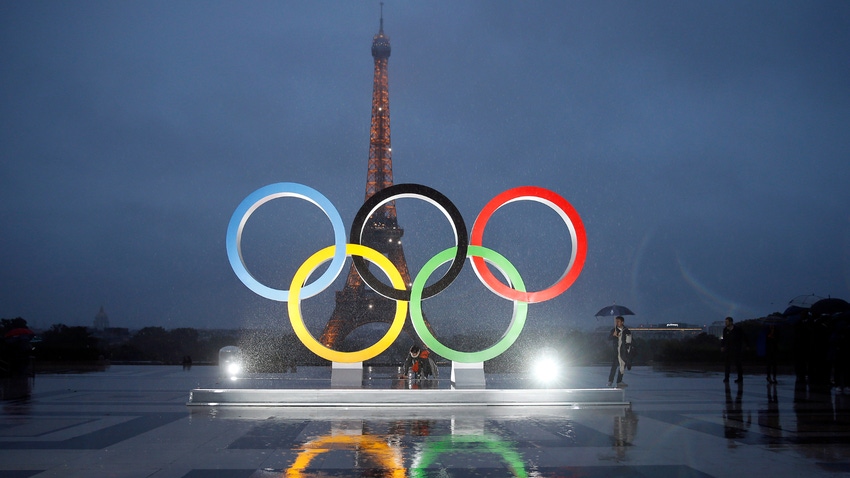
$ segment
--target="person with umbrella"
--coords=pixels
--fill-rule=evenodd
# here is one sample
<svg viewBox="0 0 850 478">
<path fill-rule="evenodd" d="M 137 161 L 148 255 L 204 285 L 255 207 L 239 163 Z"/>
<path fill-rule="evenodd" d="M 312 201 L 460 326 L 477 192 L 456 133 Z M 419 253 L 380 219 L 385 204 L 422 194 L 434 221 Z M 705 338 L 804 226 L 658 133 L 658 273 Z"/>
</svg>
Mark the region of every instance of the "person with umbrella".
<svg viewBox="0 0 850 478">
<path fill-rule="evenodd" d="M 626 367 L 627 355 L 627 350 L 631 347 L 632 341 L 632 336 L 631 332 L 624 324 L 624 319 L 622 315 L 615 318 L 615 326 L 611 331 L 609 338 L 612 344 L 612 363 L 609 375 L 608 382 L 609 387 L 613 386 L 616 378 L 616 387 L 621 388 L 628 386 L 622 381 Z"/>
<path fill-rule="evenodd" d="M 6 362 L 6 367 L 0 371 L 1 375 L 16 377 L 28 374 L 31 370 L 31 358 L 32 348 L 31 341 L 35 335 L 33 331 L 29 329 L 25 320 L 21 318 L 17 318 L 11 320 L 3 319 L 3 338 L 0 342 L 0 361 Z"/>
</svg>

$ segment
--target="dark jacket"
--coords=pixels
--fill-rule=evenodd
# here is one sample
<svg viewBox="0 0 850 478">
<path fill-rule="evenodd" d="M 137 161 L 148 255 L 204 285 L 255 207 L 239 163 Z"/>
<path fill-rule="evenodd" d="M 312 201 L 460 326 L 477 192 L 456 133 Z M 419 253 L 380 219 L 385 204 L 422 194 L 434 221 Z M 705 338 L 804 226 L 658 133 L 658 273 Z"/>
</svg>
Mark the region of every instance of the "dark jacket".
<svg viewBox="0 0 850 478">
<path fill-rule="evenodd" d="M 722 334 L 721 343 L 724 353 L 729 354 L 734 356 L 742 354 L 744 343 L 744 338 L 743 331 L 740 326 L 732 326 L 734 327 L 730 330 L 724 327 Z"/>
<path fill-rule="evenodd" d="M 621 357 L 625 364 L 626 368 L 630 370 L 632 365 L 633 360 L 636 353 L 632 338 L 632 334 L 628 327 L 624 326 L 621 332 L 622 340 L 620 338 L 613 335 L 617 327 L 611 329 L 609 333 L 609 339 L 611 340 L 614 359 L 619 360 Z"/>
<path fill-rule="evenodd" d="M 632 344 L 631 336 L 632 334 L 628 327 L 624 326 L 621 334 L 623 338 L 622 343 L 618 338 L 613 335 L 617 327 L 611 329 L 609 333 L 609 338 L 611 341 L 613 349 L 615 355 L 626 352 L 626 346 Z"/>
<path fill-rule="evenodd" d="M 430 357 L 430 352 L 427 350 L 422 350 L 417 357 L 413 357 L 408 354 L 403 367 L 403 372 L 406 376 L 410 370 L 422 377 L 436 376 L 435 368 L 433 361 Z"/>
</svg>

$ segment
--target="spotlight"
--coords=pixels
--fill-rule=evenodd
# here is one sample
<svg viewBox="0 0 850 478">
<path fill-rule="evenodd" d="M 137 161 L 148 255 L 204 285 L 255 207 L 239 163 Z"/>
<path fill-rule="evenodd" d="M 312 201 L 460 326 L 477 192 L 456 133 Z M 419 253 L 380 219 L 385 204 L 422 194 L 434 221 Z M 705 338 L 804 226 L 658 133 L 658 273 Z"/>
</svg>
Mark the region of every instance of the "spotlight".
<svg viewBox="0 0 850 478">
<path fill-rule="evenodd" d="M 241 349 L 235 346 L 227 346 L 220 349 L 219 354 L 220 373 L 225 376 L 235 380 L 239 374 L 241 374 L 243 370 L 243 357 Z"/>
<path fill-rule="evenodd" d="M 233 378 L 241 372 L 241 366 L 239 363 L 233 362 L 234 363 L 229 363 L 227 366 L 227 371 L 229 375 Z"/>
<path fill-rule="evenodd" d="M 541 353 L 533 363 L 532 374 L 537 382 L 548 383 L 556 381 L 560 375 L 562 366 L 559 358 L 556 353 L 550 350 L 544 350 Z"/>
</svg>

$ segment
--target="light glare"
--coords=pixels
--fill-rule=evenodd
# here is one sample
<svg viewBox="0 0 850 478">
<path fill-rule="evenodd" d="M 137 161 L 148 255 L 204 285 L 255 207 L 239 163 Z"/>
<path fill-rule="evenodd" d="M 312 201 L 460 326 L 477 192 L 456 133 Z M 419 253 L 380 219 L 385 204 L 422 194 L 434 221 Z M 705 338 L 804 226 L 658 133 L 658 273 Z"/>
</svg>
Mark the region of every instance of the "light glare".
<svg viewBox="0 0 850 478">
<path fill-rule="evenodd" d="M 533 370 L 533 374 L 536 380 L 540 382 L 552 382 L 559 376 L 560 370 L 560 366 L 556 357 L 550 353 L 543 355 L 536 360 Z"/>
<path fill-rule="evenodd" d="M 228 374 L 232 377 L 234 377 L 240 373 L 241 371 L 241 367 L 239 363 L 234 363 L 227 364 L 227 370 Z"/>
</svg>

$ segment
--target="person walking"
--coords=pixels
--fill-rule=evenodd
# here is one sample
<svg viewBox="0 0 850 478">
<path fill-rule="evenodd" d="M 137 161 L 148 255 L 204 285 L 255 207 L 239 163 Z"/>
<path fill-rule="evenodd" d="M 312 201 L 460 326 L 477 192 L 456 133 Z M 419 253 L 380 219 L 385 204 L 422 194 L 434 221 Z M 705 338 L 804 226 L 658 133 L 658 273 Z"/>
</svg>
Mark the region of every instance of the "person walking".
<svg viewBox="0 0 850 478">
<path fill-rule="evenodd" d="M 742 360 L 744 341 L 743 332 L 740 327 L 735 327 L 733 317 L 725 317 L 725 328 L 723 329 L 721 341 L 721 351 L 724 355 L 725 359 L 725 368 L 724 383 L 729 383 L 732 362 L 735 364 L 737 375 L 736 383 L 743 383 L 743 373 Z"/>
<path fill-rule="evenodd" d="M 612 344 L 612 363 L 609 375 L 608 382 L 609 387 L 613 386 L 616 378 L 616 387 L 621 388 L 628 386 L 623 381 L 623 376 L 626 369 L 626 363 L 627 359 L 626 352 L 631 345 L 632 341 L 632 336 L 631 332 L 624 324 L 624 318 L 618 315 L 615 319 L 615 326 L 611 331 L 609 338 Z"/>
</svg>

